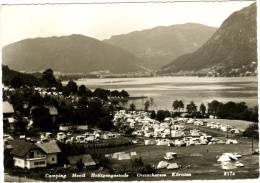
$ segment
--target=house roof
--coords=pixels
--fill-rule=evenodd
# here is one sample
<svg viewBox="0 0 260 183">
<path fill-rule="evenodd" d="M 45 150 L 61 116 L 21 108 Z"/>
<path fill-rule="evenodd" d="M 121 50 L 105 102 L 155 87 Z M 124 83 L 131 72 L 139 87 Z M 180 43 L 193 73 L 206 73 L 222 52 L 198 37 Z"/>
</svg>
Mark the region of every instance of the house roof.
<svg viewBox="0 0 260 183">
<path fill-rule="evenodd" d="M 46 154 L 59 153 L 61 152 L 60 148 L 58 146 L 55 142 L 50 142 L 46 143 L 36 143 L 35 145 L 42 149 Z"/>
<path fill-rule="evenodd" d="M 47 106 L 47 107 L 49 110 L 50 115 L 58 115 L 58 113 L 57 109 L 53 106 Z"/>
<path fill-rule="evenodd" d="M 8 113 L 14 113 L 14 109 L 12 104 L 11 104 L 7 101 L 3 101 L 2 103 L 3 105 L 3 109 L 2 107 L 3 111 L 2 112 L 3 114 Z"/>
<path fill-rule="evenodd" d="M 12 149 L 11 154 L 16 156 L 23 157 L 32 149 L 38 148 L 40 147 L 35 146 L 33 143 L 21 141 L 13 141 L 11 145 L 13 146 L 13 151 Z"/>
<path fill-rule="evenodd" d="M 78 160 L 82 159 L 82 161 L 86 167 L 87 166 L 96 165 L 96 164 L 92 158 L 90 154 L 87 154 L 83 155 L 73 156 L 67 157 L 67 158 L 70 164 L 71 165 L 75 165 L 77 161 L 80 161 Z"/>
</svg>

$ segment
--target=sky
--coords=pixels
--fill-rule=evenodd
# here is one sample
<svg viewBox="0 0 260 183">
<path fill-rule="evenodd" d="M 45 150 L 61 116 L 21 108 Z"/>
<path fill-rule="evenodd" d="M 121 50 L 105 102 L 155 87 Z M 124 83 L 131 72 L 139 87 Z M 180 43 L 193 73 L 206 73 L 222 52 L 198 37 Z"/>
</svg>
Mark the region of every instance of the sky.
<svg viewBox="0 0 260 183">
<path fill-rule="evenodd" d="M 235 11 L 237 11 L 253 3 L 255 1 L 236 1 L 208 2 L 190 1 L 192 2 L 171 1 L 171 3 L 136 3 L 82 4 L 74 4 L 69 1 L 55 1 L 59 4 L 28 4 L 36 1 L 18 1 L 20 4 L 15 1 L 9 0 L 8 3 L 4 1 L 1 8 L 1 38 L 0 36 L 1 45 L 4 46 L 23 39 L 41 37 L 61 36 L 75 34 L 80 34 L 101 40 L 110 38 L 112 35 L 124 34 L 135 31 L 147 29 L 159 26 L 167 26 L 177 24 L 182 24 L 190 22 L 194 23 L 198 23 L 214 27 L 220 27 L 224 20 Z M 108 0 L 103 0 L 103 2 L 108 2 Z M 45 1 L 37 1 L 44 3 Z"/>
</svg>

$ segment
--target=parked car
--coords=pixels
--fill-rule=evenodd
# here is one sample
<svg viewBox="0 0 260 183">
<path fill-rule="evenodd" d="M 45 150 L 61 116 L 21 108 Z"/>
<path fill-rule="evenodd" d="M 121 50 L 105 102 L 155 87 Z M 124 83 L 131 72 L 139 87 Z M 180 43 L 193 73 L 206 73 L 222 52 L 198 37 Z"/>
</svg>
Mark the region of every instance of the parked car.
<svg viewBox="0 0 260 183">
<path fill-rule="evenodd" d="M 238 161 L 234 164 L 238 167 L 244 167 L 244 163 L 243 165 L 242 163 Z"/>
<path fill-rule="evenodd" d="M 243 156 L 237 153 L 233 153 L 233 155 L 237 158 L 241 158 Z"/>
<path fill-rule="evenodd" d="M 4 134 L 3 137 L 4 140 L 10 141 L 14 140 L 13 137 L 8 134 Z"/>
</svg>

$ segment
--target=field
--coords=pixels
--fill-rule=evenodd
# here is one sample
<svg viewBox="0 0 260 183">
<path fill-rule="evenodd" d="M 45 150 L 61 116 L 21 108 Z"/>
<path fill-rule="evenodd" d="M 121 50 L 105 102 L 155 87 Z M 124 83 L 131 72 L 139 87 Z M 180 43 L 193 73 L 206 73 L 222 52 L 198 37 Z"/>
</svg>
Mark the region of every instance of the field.
<svg viewBox="0 0 260 183">
<path fill-rule="evenodd" d="M 162 174 L 167 174 L 167 176 L 163 178 L 153 178 L 139 177 L 133 176 L 129 178 L 104 178 L 96 178 L 90 177 L 92 172 L 93 173 L 109 174 L 109 172 L 105 169 L 101 171 L 96 170 L 90 171 L 85 171 L 87 177 L 83 178 L 71 178 L 72 174 L 70 173 L 67 174 L 67 181 L 94 181 L 115 180 L 119 181 L 150 180 L 190 180 L 231 179 L 256 179 L 259 175 L 259 155 L 252 155 L 252 144 L 251 140 L 244 138 L 238 138 L 238 144 L 233 144 L 203 145 L 198 146 L 178 147 L 174 147 L 151 145 L 147 146 L 143 145 L 136 146 L 128 149 L 123 152 L 137 152 L 138 155 L 141 156 L 144 163 L 153 165 L 156 167 L 160 161 L 164 161 L 164 157 L 166 152 L 175 152 L 179 155 L 177 159 L 170 160 L 167 162 L 173 162 L 178 164 L 182 166 L 182 168 L 173 170 L 160 169 L 155 173 Z M 243 158 L 239 158 L 239 161 L 245 165 L 245 167 L 239 167 L 235 169 L 229 170 L 223 170 L 217 160 L 216 156 L 220 156 L 221 154 L 226 152 L 235 153 L 235 152 L 241 154 Z M 182 174 L 184 173 L 192 175 L 188 177 L 172 177 L 173 172 Z M 258 149 L 258 141 L 254 141 L 254 149 Z M 224 175 L 225 172 L 232 172 L 231 176 Z"/>
</svg>

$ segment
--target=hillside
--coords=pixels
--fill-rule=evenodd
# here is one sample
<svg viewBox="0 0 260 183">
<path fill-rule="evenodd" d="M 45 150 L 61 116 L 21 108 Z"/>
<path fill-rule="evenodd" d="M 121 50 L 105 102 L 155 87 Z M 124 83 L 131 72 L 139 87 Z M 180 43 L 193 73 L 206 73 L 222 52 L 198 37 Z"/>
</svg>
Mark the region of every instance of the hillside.
<svg viewBox="0 0 260 183">
<path fill-rule="evenodd" d="M 213 72 L 217 72 L 221 75 L 225 75 L 229 74 L 233 72 L 244 72 L 247 70 L 254 72 L 256 68 L 257 64 L 255 64 L 257 61 L 257 37 L 256 30 L 257 32 L 256 19 L 256 5 L 255 3 L 237 12 L 235 12 L 231 15 L 223 22 L 221 26 L 211 38 L 199 49 L 193 53 L 181 56 L 162 68 L 159 73 L 178 73 L 185 72 L 189 71 L 202 72 L 207 69 Z"/>
<path fill-rule="evenodd" d="M 8 66 L 12 69 L 20 71 L 38 71 L 50 68 L 55 71 L 59 71 L 65 73 L 83 73 L 102 70 L 109 70 L 114 73 L 121 73 L 134 72 L 143 70 L 141 66 L 143 61 L 132 54 L 122 49 L 92 38 L 80 35 L 73 35 L 69 36 L 57 37 L 42 38 L 28 39 L 17 42 L 4 47 L 2 50 L 2 56 L 3 64 Z"/>
<path fill-rule="evenodd" d="M 188 53 L 191 53 L 199 48 L 214 34 L 217 29 L 218 28 L 210 27 L 204 25 L 192 23 L 186 23 L 188 24 L 183 24 L 168 26 L 161 26 L 150 29 L 139 31 L 134 32 L 127 34 L 113 36 L 109 39 L 103 41 L 115 46 L 122 48 L 145 60 L 145 66 L 154 69 L 158 69 L 163 66 L 171 62 L 175 58 Z"/>
<path fill-rule="evenodd" d="M 30 74 L 21 73 L 10 69 L 6 66 L 2 65 L 2 84 L 4 84 L 6 86 L 11 86 L 15 88 L 18 88 L 25 85 L 32 86 L 37 86 L 41 85 L 41 83 L 40 79 Z"/>
</svg>

